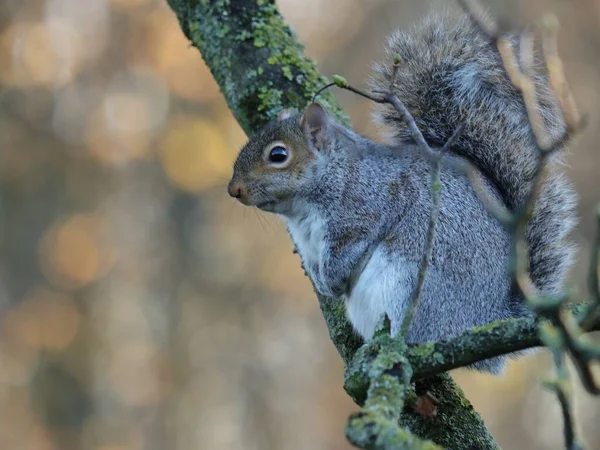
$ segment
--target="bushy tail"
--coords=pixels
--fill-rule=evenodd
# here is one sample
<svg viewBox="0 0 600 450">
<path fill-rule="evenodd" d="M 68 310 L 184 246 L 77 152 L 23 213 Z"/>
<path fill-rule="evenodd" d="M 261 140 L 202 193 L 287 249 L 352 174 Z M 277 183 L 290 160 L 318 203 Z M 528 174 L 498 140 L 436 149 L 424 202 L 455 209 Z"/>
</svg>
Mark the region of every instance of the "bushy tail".
<svg viewBox="0 0 600 450">
<path fill-rule="evenodd" d="M 373 90 L 390 90 L 393 57 L 399 56 L 402 62 L 395 78 L 394 91 L 410 111 L 428 143 L 433 146 L 442 146 L 461 123 L 465 127 L 451 151 L 470 159 L 498 189 L 507 207 L 513 210 L 521 206 L 532 186 L 537 159 L 534 139 L 521 96 L 507 77 L 499 55 L 488 38 L 477 29 L 466 16 L 434 16 L 427 18 L 408 31 L 398 31 L 388 39 L 386 64 L 375 65 L 375 75 L 371 81 Z M 560 169 L 560 161 L 556 160 L 551 163 L 548 177 L 540 193 L 527 234 L 530 250 L 532 279 L 538 288 L 548 293 L 560 290 L 573 258 L 574 248 L 566 239 L 575 224 L 575 195 L 568 181 Z M 562 117 L 546 80 L 540 76 L 537 80 L 539 109 L 550 135 L 555 138 L 565 130 Z M 376 107 L 375 120 L 385 125 L 396 142 L 411 142 L 410 132 L 400 116 L 390 105 L 382 104 Z"/>
</svg>

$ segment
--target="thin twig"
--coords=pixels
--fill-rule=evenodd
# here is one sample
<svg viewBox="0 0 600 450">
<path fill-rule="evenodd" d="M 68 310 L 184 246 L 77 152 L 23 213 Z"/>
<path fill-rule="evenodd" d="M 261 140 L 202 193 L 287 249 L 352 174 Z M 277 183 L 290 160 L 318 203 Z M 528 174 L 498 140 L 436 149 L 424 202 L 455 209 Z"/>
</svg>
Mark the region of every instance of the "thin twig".
<svg viewBox="0 0 600 450">
<path fill-rule="evenodd" d="M 571 355 L 574 364 L 579 374 L 582 384 L 586 391 L 592 395 L 600 395 L 600 387 L 596 381 L 591 369 L 591 362 L 599 357 L 600 349 L 596 348 L 591 348 L 581 339 L 582 331 L 579 327 L 573 314 L 569 312 L 564 312 L 559 316 L 558 325 L 562 333 L 566 348 Z"/>
<path fill-rule="evenodd" d="M 591 299 L 588 304 L 586 309 L 583 314 L 580 325 L 584 330 L 588 330 L 593 322 L 597 311 L 600 305 L 600 222 L 600 205 L 598 205 L 596 213 L 596 236 L 594 246 L 593 244 L 588 279 L 588 288 Z"/>
<path fill-rule="evenodd" d="M 521 34 L 519 41 L 519 60 L 521 69 L 519 76 L 520 79 L 517 86 L 520 88 L 523 98 L 531 127 L 539 147 L 545 149 L 549 146 L 547 132 L 543 119 L 540 113 L 539 106 L 536 97 L 536 87 L 533 73 L 534 45 L 533 34 L 528 30 L 524 30 Z M 512 48 L 506 51 L 509 53 L 514 50 Z"/>
<path fill-rule="evenodd" d="M 489 212 L 505 227 L 509 229 L 514 227 L 515 218 L 505 205 L 497 198 L 492 196 L 489 187 L 485 184 L 484 179 L 480 172 L 470 164 L 465 164 L 463 171 L 466 175 L 478 198 Z"/>
<path fill-rule="evenodd" d="M 394 107 L 410 130 L 413 139 L 424 155 L 431 159 L 436 153 L 431 149 L 417 125 L 415 119 L 402 102 L 392 91 L 374 91 L 371 93 L 356 88 L 348 83 L 345 78 L 335 74 L 333 78 L 335 84 L 339 87 L 347 90 L 365 98 L 381 104 L 387 103 Z M 400 60 L 394 60 L 394 72 L 400 64 Z M 393 73 L 394 77 L 396 72 Z"/>
<path fill-rule="evenodd" d="M 431 176 L 431 201 L 430 216 L 424 252 L 422 258 L 418 274 L 417 283 L 410 297 L 400 329 L 400 336 L 406 339 L 408 336 L 412 322 L 416 313 L 424 283 L 425 276 L 428 269 L 431 258 L 439 212 L 441 191 L 440 168 L 439 158 L 433 165 Z"/>
<path fill-rule="evenodd" d="M 536 310 L 535 304 L 539 302 L 539 291 L 531 279 L 530 274 L 529 259 L 529 244 L 526 238 L 526 232 L 533 213 L 533 209 L 542 187 L 545 180 L 546 170 L 546 166 L 550 153 L 545 153 L 539 150 L 540 155 L 534 175 L 534 182 L 522 208 L 515 213 L 515 227 L 512 229 L 515 261 L 513 261 L 513 275 L 518 287 L 531 308 Z"/>
<path fill-rule="evenodd" d="M 401 116 L 405 123 L 408 127 L 415 142 L 423 153 L 430 158 L 435 154 L 426 141 L 422 133 L 416 124 L 415 119 L 405 106 L 395 94 L 388 92 L 380 93 L 382 92 L 375 91 L 374 93 L 382 94 L 387 103 L 391 104 Z"/>
<path fill-rule="evenodd" d="M 455 130 L 454 132 L 441 149 L 440 151 L 441 155 L 441 160 L 451 148 L 454 145 L 461 135 L 464 129 L 464 124 L 460 124 Z"/>
<path fill-rule="evenodd" d="M 519 90 L 521 90 L 521 75 L 519 67 L 519 63 L 514 52 L 513 45 L 508 38 L 500 38 L 496 40 L 496 46 L 503 63 L 504 68 L 511 83 Z"/>
<path fill-rule="evenodd" d="M 315 102 L 317 97 L 324 91 L 333 86 L 337 84 L 335 82 L 331 82 L 322 87 L 313 95 L 312 102 L 313 103 Z"/>
<path fill-rule="evenodd" d="M 405 339 L 407 338 L 418 307 L 425 278 L 431 259 L 439 213 L 441 192 L 441 183 L 440 176 L 441 162 L 447 152 L 458 138 L 463 130 L 463 126 L 459 126 L 442 148 L 436 155 L 436 160 L 432 162 L 431 185 L 431 201 L 430 216 L 424 252 L 422 258 L 419 269 L 417 283 L 411 295 L 401 326 L 399 334 Z"/>
<path fill-rule="evenodd" d="M 561 336 L 559 344 L 552 347 L 559 379 L 552 385 L 557 394 L 563 412 L 566 448 L 572 450 L 583 448 L 575 436 L 575 424 L 572 416 L 567 392 L 570 388 L 564 365 L 564 358 L 566 351 L 570 353 L 583 385 L 590 394 L 600 395 L 600 388 L 594 379 L 589 362 L 600 357 L 600 348 L 589 345 L 581 337 L 583 332 L 571 312 L 562 310 L 569 300 L 567 295 L 552 298 L 540 294 L 529 274 L 529 246 L 526 235 L 533 209 L 546 177 L 547 164 L 551 155 L 563 148 L 570 138 L 585 126 L 585 118 L 580 118 L 566 80 L 556 41 L 558 26 L 556 21 L 546 19 L 542 31 L 542 49 L 551 87 L 557 98 L 567 130 L 557 138 L 549 137 L 537 102 L 535 79 L 533 73 L 533 37 L 529 31 L 522 32 L 520 36 L 519 59 L 508 37 L 497 37 L 497 32 L 486 30 L 482 23 L 482 8 L 477 0 L 462 0 L 461 4 L 476 25 L 484 31 L 495 42 L 507 74 L 513 84 L 522 94 L 530 125 L 537 143 L 538 160 L 533 185 L 522 208 L 514 213 L 515 225 L 512 229 L 514 260 L 512 272 L 517 285 L 530 308 L 551 320 Z M 600 299 L 598 284 L 598 250 L 600 243 L 598 241 L 592 258 L 592 265 L 589 282 L 592 300 L 585 308 L 582 322 L 583 326 L 597 315 Z"/>
<path fill-rule="evenodd" d="M 481 4 L 476 0 L 458 0 L 458 2 L 469 15 L 473 23 L 486 35 L 492 40 L 495 40 L 499 33 L 499 27 L 489 18 Z"/>
<path fill-rule="evenodd" d="M 563 351 L 553 352 L 557 375 L 556 379 L 545 383 L 545 386 L 555 392 L 560 405 L 563 418 L 565 446 L 567 450 L 583 450 L 584 446 L 577 438 L 577 428 L 572 409 L 572 389 L 569 380 L 568 371 L 565 363 Z"/>
<path fill-rule="evenodd" d="M 390 81 L 390 91 L 394 92 L 393 91 L 395 83 L 396 83 L 398 71 L 402 62 L 402 61 L 399 55 L 395 55 L 394 58 L 392 68 L 392 73 Z"/>
<path fill-rule="evenodd" d="M 542 44 L 545 63 L 548 70 L 548 75 L 551 87 L 556 94 L 562 110 L 568 131 L 575 132 L 579 127 L 581 120 L 564 74 L 564 69 L 561 58 L 558 53 L 558 48 L 557 39 L 559 27 L 558 20 L 553 16 L 546 16 L 542 21 Z"/>
</svg>

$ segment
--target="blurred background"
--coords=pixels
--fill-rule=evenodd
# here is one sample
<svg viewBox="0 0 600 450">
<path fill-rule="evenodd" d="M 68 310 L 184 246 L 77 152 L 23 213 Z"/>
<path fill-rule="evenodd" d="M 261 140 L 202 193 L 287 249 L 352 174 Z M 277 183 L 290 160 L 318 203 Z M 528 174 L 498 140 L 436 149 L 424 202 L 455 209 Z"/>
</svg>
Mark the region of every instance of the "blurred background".
<svg viewBox="0 0 600 450">
<path fill-rule="evenodd" d="M 235 203 L 225 192 L 235 155 L 246 139 L 230 113 L 197 50 L 189 46 L 165 0 L 1 0 L 0 5 L 0 448 L 17 450 L 274 449 L 350 449 L 342 433 L 346 416 L 357 408 L 342 390 L 343 365 L 330 341 L 314 295 L 281 222 Z M 599 200 L 600 0 L 513 0 L 486 3 L 498 16 L 522 24 L 550 10 L 557 14 L 563 26 L 560 42 L 568 77 L 581 110 L 590 113 L 590 126 L 572 149 L 568 167 L 580 194 L 580 224 L 575 237 L 582 249 L 572 280 L 583 289 L 593 230 L 592 209 Z M 408 26 L 431 7 L 430 2 L 387 0 L 280 0 L 279 6 L 325 74 L 341 73 L 355 84 L 364 84 L 372 60 L 380 58 L 384 37 L 397 26 Z M 562 424 L 557 401 L 538 385 L 541 378 L 552 374 L 550 359 L 543 354 L 512 363 L 503 379 L 458 370 L 454 375 L 505 449 L 562 449 Z M 577 385 L 575 395 L 579 421 L 592 448 L 600 448 L 600 401 L 587 397 Z M 337 94 L 358 131 L 372 135 L 368 103 L 348 93 Z"/>
</svg>

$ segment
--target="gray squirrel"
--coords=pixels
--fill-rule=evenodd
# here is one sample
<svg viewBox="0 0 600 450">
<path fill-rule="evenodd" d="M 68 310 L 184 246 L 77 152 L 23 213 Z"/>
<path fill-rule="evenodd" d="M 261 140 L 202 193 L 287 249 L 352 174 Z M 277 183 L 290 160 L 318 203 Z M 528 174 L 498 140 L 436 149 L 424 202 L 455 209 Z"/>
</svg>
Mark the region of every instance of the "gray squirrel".
<svg viewBox="0 0 600 450">
<path fill-rule="evenodd" d="M 319 293 L 345 302 L 348 320 L 365 341 L 370 339 L 384 312 L 390 318 L 392 335 L 398 334 L 410 296 L 415 286 L 426 239 L 431 203 L 431 164 L 416 146 L 402 117 L 388 104 L 377 104 L 374 119 L 388 128 L 389 143 L 376 143 L 339 124 L 316 102 L 297 115 L 284 110 L 279 117 L 250 139 L 237 158 L 227 192 L 243 203 L 282 216 L 305 268 Z M 407 31 L 398 31 L 389 38 L 387 52 L 390 61 L 397 54 L 402 62 L 395 75 L 393 90 L 410 111 L 431 148 L 441 148 L 460 125 L 463 131 L 450 148 L 450 157 L 467 159 L 478 168 L 486 193 L 513 211 L 521 206 L 532 186 L 537 157 L 534 138 L 521 96 L 508 79 L 499 56 L 492 43 L 464 16 L 430 16 Z M 468 329 L 502 319 L 523 317 L 531 314 L 509 277 L 510 234 L 487 210 L 464 175 L 445 165 L 441 171 L 441 200 L 436 234 L 419 304 L 407 339 L 410 344 L 449 339 Z M 529 244 L 531 280 L 542 293 L 554 293 L 561 290 L 575 251 L 567 236 L 575 224 L 575 194 L 557 160 L 552 161 L 525 235 Z M 557 136 L 566 128 L 545 77 L 536 76 L 539 109 L 551 136 Z M 377 65 L 370 84 L 373 90 L 388 91 L 393 71 L 391 62 Z M 502 372 L 505 356 L 477 362 L 474 368 L 495 373 Z"/>
</svg>

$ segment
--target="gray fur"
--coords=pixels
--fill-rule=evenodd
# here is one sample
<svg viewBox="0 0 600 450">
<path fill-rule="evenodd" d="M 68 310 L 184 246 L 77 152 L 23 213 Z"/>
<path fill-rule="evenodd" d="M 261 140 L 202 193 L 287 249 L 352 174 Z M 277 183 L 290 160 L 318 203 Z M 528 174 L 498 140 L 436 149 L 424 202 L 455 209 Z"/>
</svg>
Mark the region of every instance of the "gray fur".
<svg viewBox="0 0 600 450">
<path fill-rule="evenodd" d="M 481 34 L 465 15 L 441 15 L 434 14 L 415 26 L 412 31 L 397 31 L 388 40 L 386 51 L 388 58 L 400 56 L 402 64 L 397 74 L 394 90 L 413 115 L 426 140 L 432 145 L 443 145 L 460 123 L 466 126 L 452 151 L 473 161 L 491 182 L 497 187 L 504 202 L 512 211 L 521 206 L 532 186 L 534 169 L 537 161 L 534 139 L 521 96 L 506 76 L 499 54 L 493 48 L 487 37 Z M 530 244 L 532 277 L 537 287 L 546 292 L 557 292 L 572 262 L 575 248 L 564 240 L 575 225 L 575 194 L 559 167 L 562 161 L 556 159 L 540 194 L 527 237 Z M 566 129 L 559 109 L 547 82 L 543 76 L 537 76 L 537 87 L 539 110 L 551 137 L 558 137 Z M 406 126 L 397 113 L 388 105 L 378 105 L 374 114 L 374 119 L 390 128 L 393 141 L 397 144 L 412 142 Z M 371 81 L 373 89 L 384 90 L 389 89 L 392 70 L 389 64 L 375 65 L 375 75 Z"/>
<path fill-rule="evenodd" d="M 286 115 L 254 136 L 239 154 L 231 183 L 244 187 L 240 201 L 283 216 L 306 269 L 319 292 L 346 302 L 349 320 L 365 339 L 369 339 L 382 312 L 391 318 L 393 333 L 397 333 L 416 279 L 424 248 L 430 208 L 430 164 L 413 144 L 396 112 L 384 106 L 377 113 L 380 120 L 395 131 L 395 141 L 388 145 L 373 143 L 320 114 L 320 106 L 311 105 L 303 117 Z M 414 115 L 428 142 L 440 147 L 460 123 L 465 122 L 466 130 L 451 151 L 474 162 L 481 170 L 490 194 L 513 210 L 520 205 L 530 186 L 536 156 L 523 105 L 517 93 L 509 84 L 490 45 L 464 19 L 453 23 L 437 18 L 416 26 L 411 34 L 397 33 L 390 38 L 389 54 L 400 54 L 405 63 L 398 76 L 397 93 Z M 442 190 L 440 211 L 432 258 L 425 280 L 420 303 L 408 340 L 413 343 L 452 338 L 466 329 L 498 320 L 530 314 L 520 298 L 514 293 L 508 273 L 510 236 L 482 205 L 464 176 L 447 167 L 441 171 Z M 528 233 L 534 283 L 545 292 L 553 292 L 560 288 L 574 251 L 565 239 L 574 224 L 572 190 L 555 166 L 538 201 Z M 265 163 L 264 148 L 277 141 L 292 151 L 291 163 L 284 169 L 274 169 Z M 542 103 L 545 120 L 558 132 L 561 127 L 552 102 L 546 97 Z M 476 363 L 476 369 L 500 372 L 503 358 Z M 389 82 L 390 67 L 379 65 L 377 87 Z"/>
</svg>

